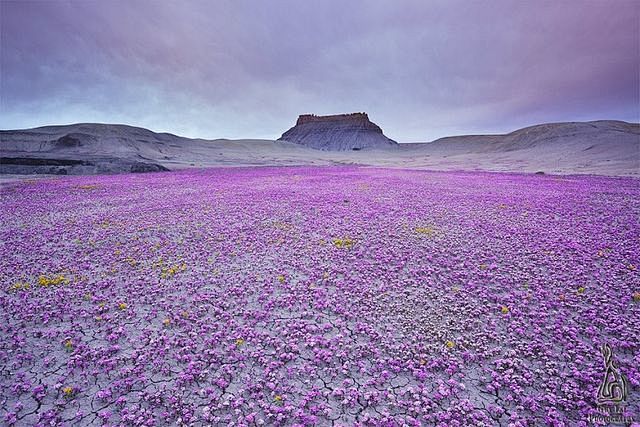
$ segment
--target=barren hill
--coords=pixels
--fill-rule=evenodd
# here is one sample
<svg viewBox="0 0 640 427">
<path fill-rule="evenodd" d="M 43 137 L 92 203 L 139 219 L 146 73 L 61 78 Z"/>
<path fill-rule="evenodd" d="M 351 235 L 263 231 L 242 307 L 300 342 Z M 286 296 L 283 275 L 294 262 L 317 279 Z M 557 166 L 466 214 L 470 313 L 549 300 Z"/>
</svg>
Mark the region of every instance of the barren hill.
<svg viewBox="0 0 640 427">
<path fill-rule="evenodd" d="M 401 144 L 403 151 L 401 163 L 406 167 L 448 170 L 452 169 L 465 170 L 522 171 L 532 172 L 541 171 L 552 173 L 573 173 L 640 176 L 640 124 L 602 120 L 604 121 L 552 123 L 532 126 L 502 135 L 474 135 L 446 137 L 429 143 L 409 144 Z"/>
<path fill-rule="evenodd" d="M 553 174 L 590 174 L 640 176 L 640 125 L 617 121 L 599 121 L 543 124 L 522 129 L 503 135 L 474 135 L 443 138 L 429 143 L 398 144 L 385 138 L 377 126 L 362 117 L 356 117 L 364 127 L 370 129 L 366 134 L 376 134 L 381 139 L 379 146 L 365 148 L 349 137 L 343 142 L 334 134 L 336 144 L 342 144 L 344 151 L 325 151 L 286 141 L 260 140 L 192 139 L 125 125 L 101 124 L 79 124 L 41 127 L 32 129 L 0 131 L 0 174 L 88 174 L 157 171 L 194 167 L 233 166 L 358 164 L 372 166 L 441 170 L 473 170 L 535 172 L 540 171 Z M 324 119 L 314 116 L 301 116 L 300 125 L 327 123 Z"/>
<path fill-rule="evenodd" d="M 299 116 L 295 126 L 284 133 L 278 140 L 287 141 L 315 149 L 330 151 L 341 151 L 383 148 L 397 145 L 397 143 L 384 135 L 382 129 L 374 123 L 370 121 L 366 113 L 345 114 L 322 116 L 307 114 Z"/>
<path fill-rule="evenodd" d="M 86 174 L 140 172 L 180 169 L 190 167 L 225 166 L 242 166 L 272 164 L 292 165 L 314 163 L 311 152 L 315 151 L 294 144 L 269 140 L 232 140 L 222 139 L 210 140 L 186 138 L 167 133 L 156 133 L 143 128 L 116 124 L 79 123 L 70 125 L 50 126 L 21 130 L 0 130 L 0 173 L 9 174 Z"/>
</svg>

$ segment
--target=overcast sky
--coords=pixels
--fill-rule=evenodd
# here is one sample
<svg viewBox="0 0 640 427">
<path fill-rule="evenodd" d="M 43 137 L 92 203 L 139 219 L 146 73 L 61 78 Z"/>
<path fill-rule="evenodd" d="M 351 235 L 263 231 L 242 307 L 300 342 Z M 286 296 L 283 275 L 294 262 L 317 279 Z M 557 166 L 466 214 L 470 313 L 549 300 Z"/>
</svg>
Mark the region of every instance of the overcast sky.
<svg viewBox="0 0 640 427">
<path fill-rule="evenodd" d="M 1 46 L 0 128 L 8 129 L 80 122 L 123 123 L 192 137 L 215 138 L 278 138 L 303 113 L 329 114 L 364 111 L 392 138 L 400 142 L 428 141 L 442 136 L 475 133 L 499 133 L 542 122 L 618 119 L 639 122 L 640 110 L 640 1 L 634 0 L 404 1 L 261 1 L 168 1 L 112 0 L 90 1 L 0 1 Z"/>
</svg>

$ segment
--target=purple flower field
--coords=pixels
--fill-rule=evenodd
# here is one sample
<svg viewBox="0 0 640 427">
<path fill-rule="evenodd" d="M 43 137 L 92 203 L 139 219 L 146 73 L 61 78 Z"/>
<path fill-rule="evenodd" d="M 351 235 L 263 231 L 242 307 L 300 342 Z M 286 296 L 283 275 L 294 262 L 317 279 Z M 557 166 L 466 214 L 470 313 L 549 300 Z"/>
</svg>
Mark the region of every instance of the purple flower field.
<svg viewBox="0 0 640 427">
<path fill-rule="evenodd" d="M 9 425 L 302 425 L 587 426 L 589 416 L 597 414 L 596 393 L 605 373 L 600 345 L 609 342 L 619 369 L 628 378 L 630 393 L 624 413 L 640 421 L 640 181 L 628 178 L 437 172 L 340 167 L 277 167 L 196 170 L 159 174 L 76 177 L 13 184 L 0 190 L 0 422 Z"/>
</svg>

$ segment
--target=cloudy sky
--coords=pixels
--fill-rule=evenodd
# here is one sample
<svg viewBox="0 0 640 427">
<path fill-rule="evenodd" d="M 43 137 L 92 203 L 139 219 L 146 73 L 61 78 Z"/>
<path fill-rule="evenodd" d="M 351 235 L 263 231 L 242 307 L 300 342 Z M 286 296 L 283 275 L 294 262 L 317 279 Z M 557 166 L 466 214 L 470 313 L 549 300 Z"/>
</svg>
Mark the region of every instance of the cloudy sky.
<svg viewBox="0 0 640 427">
<path fill-rule="evenodd" d="M 165 0 L 1 1 L 0 128 L 8 129 L 80 122 L 124 123 L 198 138 L 278 138 L 301 113 L 325 114 L 364 111 L 384 129 L 386 135 L 401 142 L 432 140 L 441 136 L 474 133 L 498 133 L 541 122 L 604 119 L 639 121 L 640 0 L 402 1 L 344 1 L 258 0 L 176 1 Z"/>
</svg>

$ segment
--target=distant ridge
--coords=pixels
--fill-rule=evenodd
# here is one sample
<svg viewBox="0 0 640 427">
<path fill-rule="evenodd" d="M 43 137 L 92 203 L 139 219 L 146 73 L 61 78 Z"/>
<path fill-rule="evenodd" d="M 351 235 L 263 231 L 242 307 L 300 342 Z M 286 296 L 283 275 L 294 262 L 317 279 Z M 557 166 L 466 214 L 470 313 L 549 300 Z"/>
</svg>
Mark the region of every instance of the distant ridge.
<svg viewBox="0 0 640 427">
<path fill-rule="evenodd" d="M 503 152 L 539 148 L 551 149 L 555 146 L 570 143 L 574 146 L 587 144 L 585 148 L 609 144 L 609 149 L 618 144 L 623 144 L 640 149 L 640 124 L 611 120 L 601 120 L 586 122 L 565 122 L 538 124 L 519 129 L 506 134 L 486 135 L 465 135 L 444 137 L 428 143 L 418 143 L 419 145 L 446 146 L 450 148 L 454 146 L 467 153 L 478 152 Z M 577 154 L 574 149 L 568 149 L 566 155 Z"/>
<path fill-rule="evenodd" d="M 304 114 L 299 116 L 294 127 L 285 132 L 279 139 L 315 149 L 330 151 L 342 151 L 396 147 L 398 143 L 386 137 L 381 128 L 371 121 L 365 112 L 322 116 L 311 114 Z"/>
<path fill-rule="evenodd" d="M 113 124 L 84 123 L 15 130 L 0 130 L 0 174 L 96 174 L 164 171 L 194 167 L 247 166 L 332 165 L 340 164 L 406 168 L 410 169 L 533 172 L 541 171 L 547 174 L 589 174 L 640 177 L 640 124 L 609 120 L 582 122 L 551 123 L 531 126 L 502 135 L 473 135 L 446 137 L 432 142 L 397 144 L 385 137 L 379 127 L 369 121 L 365 112 L 325 117 L 305 114 L 298 118 L 297 130 L 311 126 L 339 126 L 346 136 L 340 150 L 319 149 L 287 141 L 260 140 L 192 139 L 166 133 L 157 133 L 143 128 Z M 346 145 L 353 142 L 348 136 L 355 133 L 382 139 L 380 145 L 353 150 L 363 145 Z"/>
</svg>

